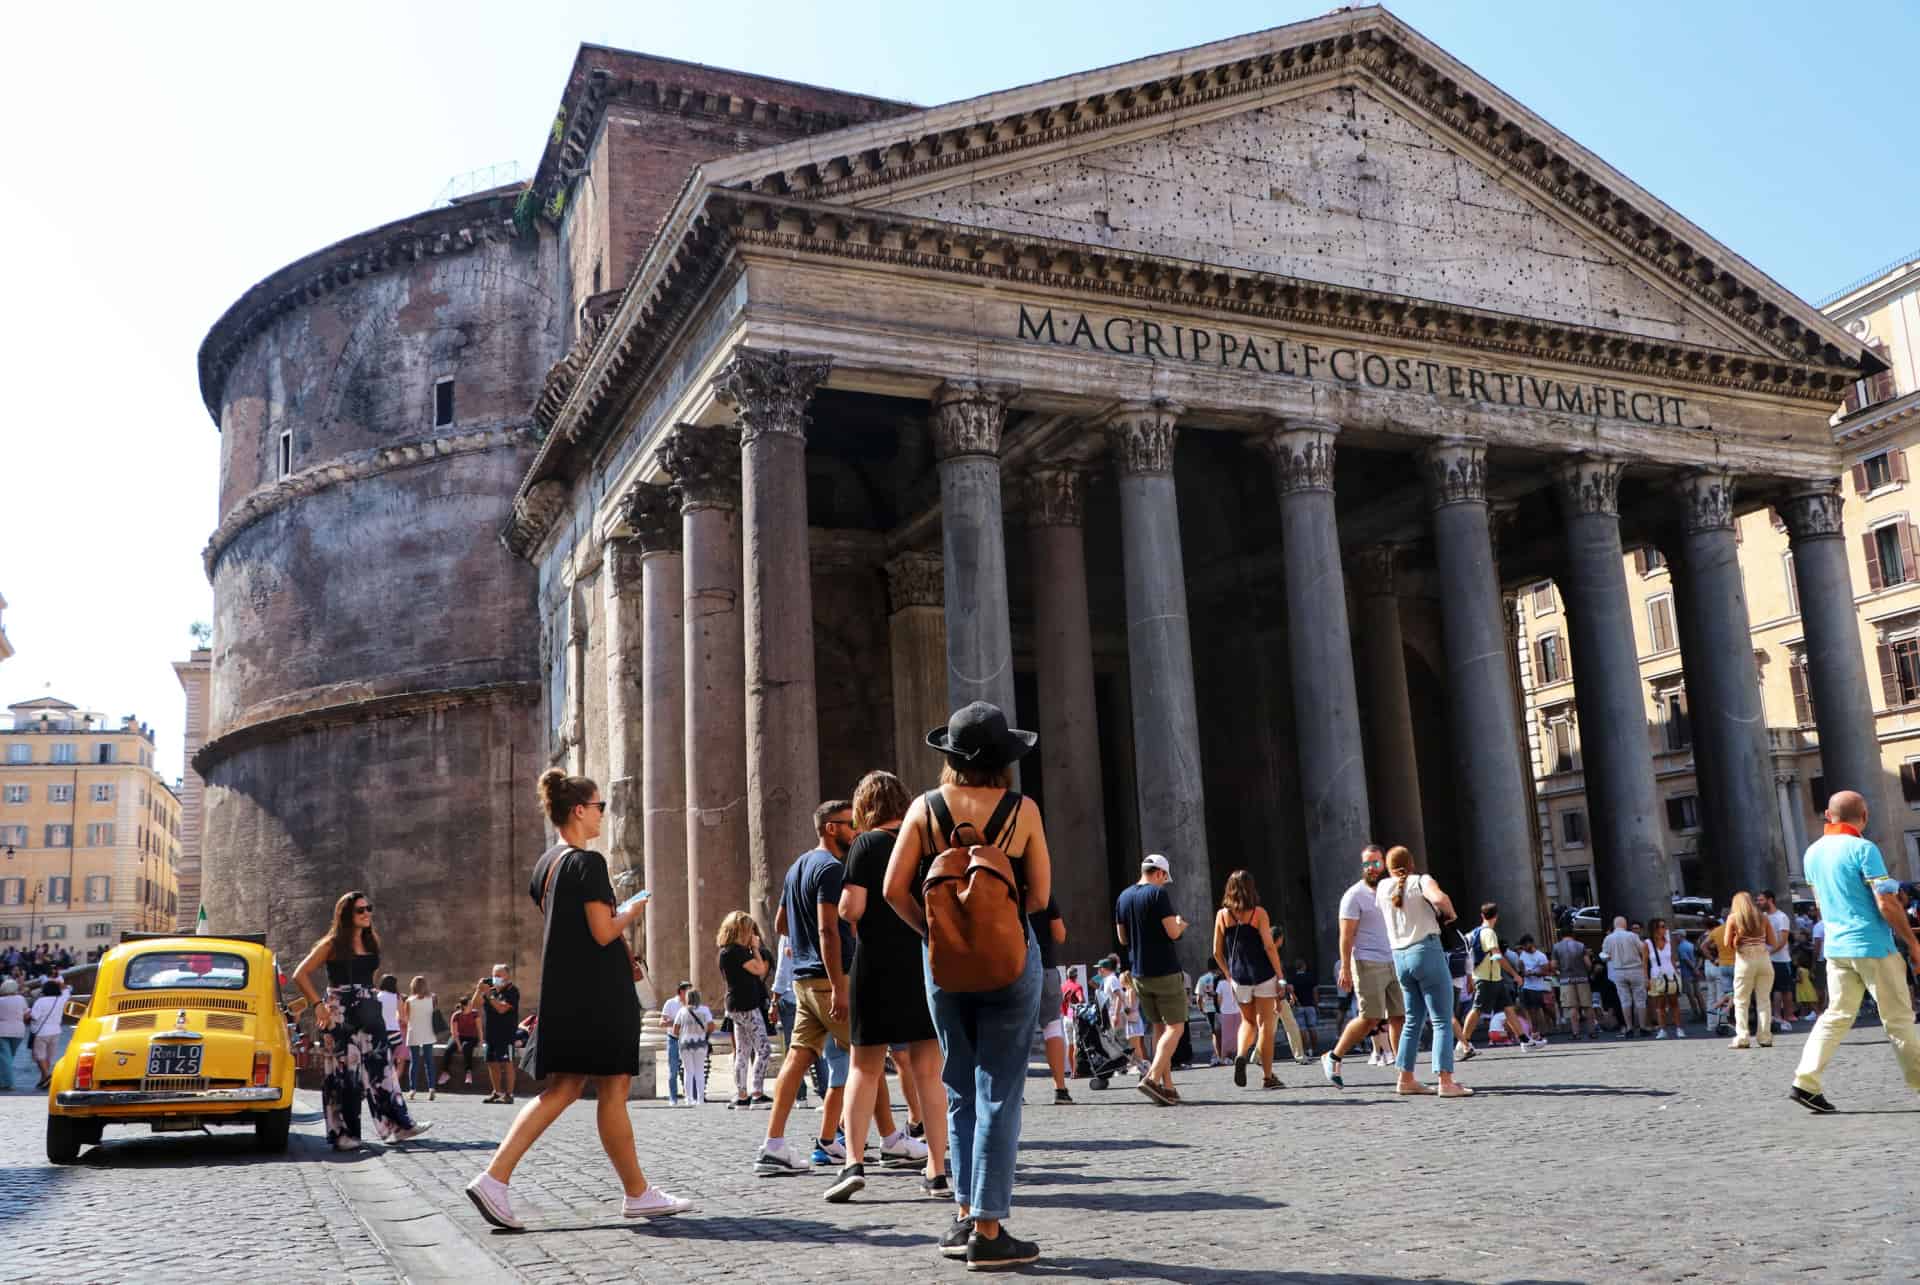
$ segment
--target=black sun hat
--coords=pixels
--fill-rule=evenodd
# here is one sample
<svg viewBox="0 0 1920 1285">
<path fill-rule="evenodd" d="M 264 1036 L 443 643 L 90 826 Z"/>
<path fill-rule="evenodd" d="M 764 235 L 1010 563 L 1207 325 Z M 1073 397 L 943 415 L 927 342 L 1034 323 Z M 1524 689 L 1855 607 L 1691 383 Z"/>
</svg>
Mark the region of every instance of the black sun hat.
<svg viewBox="0 0 1920 1285">
<path fill-rule="evenodd" d="M 972 767 L 995 768 L 1016 762 L 1036 747 L 1039 737 L 1033 732 L 1009 727 L 1004 712 L 998 707 L 985 701 L 975 701 L 954 712 L 946 726 L 933 729 L 925 738 L 926 744 L 956 763 Z"/>
</svg>

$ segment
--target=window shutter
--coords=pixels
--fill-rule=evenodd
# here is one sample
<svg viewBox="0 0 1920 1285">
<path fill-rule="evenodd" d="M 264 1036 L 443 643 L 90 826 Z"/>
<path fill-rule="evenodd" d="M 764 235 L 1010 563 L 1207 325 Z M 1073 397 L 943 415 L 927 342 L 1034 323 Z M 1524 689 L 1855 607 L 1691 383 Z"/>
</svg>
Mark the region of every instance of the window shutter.
<svg viewBox="0 0 1920 1285">
<path fill-rule="evenodd" d="M 1888 452 L 1888 456 L 1893 480 L 1900 482 L 1908 481 L 1904 450 L 1896 449 Z"/>
<path fill-rule="evenodd" d="M 1910 762 L 1902 762 L 1900 769 L 1900 777 L 1903 799 L 1910 804 L 1920 798 L 1920 763 Z"/>
<path fill-rule="evenodd" d="M 1916 569 L 1916 558 L 1913 528 L 1907 519 L 1903 518 L 1898 523 L 1898 540 L 1902 555 L 1903 565 L 1900 579 L 1892 583 L 1902 583 L 1920 578 L 1920 569 Z M 1883 567 L 1883 579 L 1886 572 Z"/>
<path fill-rule="evenodd" d="M 1861 538 L 1870 589 L 1878 590 L 1884 587 L 1878 555 L 1875 533 L 1871 530 L 1862 533 Z"/>
<path fill-rule="evenodd" d="M 1791 678 L 1792 693 L 1795 707 L 1796 724 L 1803 726 L 1813 723 L 1808 695 L 1806 667 L 1802 664 L 1790 663 L 1788 667 Z"/>
<path fill-rule="evenodd" d="M 1876 651 L 1883 688 L 1883 694 L 1888 708 L 1895 708 L 1902 704 L 1901 694 L 1895 657 L 1892 646 L 1881 644 L 1876 647 Z"/>
<path fill-rule="evenodd" d="M 1551 681 L 1547 671 L 1545 641 L 1544 637 L 1535 641 L 1533 648 L 1534 656 L 1535 678 L 1536 683 L 1545 683 Z"/>
<path fill-rule="evenodd" d="M 1856 494 L 1864 495 L 1869 490 L 1865 465 L 1863 462 L 1854 464 L 1851 469 L 1853 485 Z"/>
</svg>

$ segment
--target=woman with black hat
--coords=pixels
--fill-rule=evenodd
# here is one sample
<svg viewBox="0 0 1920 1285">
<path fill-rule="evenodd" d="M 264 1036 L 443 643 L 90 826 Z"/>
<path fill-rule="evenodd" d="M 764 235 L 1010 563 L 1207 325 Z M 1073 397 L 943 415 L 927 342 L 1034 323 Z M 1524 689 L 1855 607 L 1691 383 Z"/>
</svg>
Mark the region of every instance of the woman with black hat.
<svg viewBox="0 0 1920 1285">
<path fill-rule="evenodd" d="M 926 985 L 934 1024 L 943 1053 L 957 1217 L 939 1245 L 944 1256 L 966 1259 L 970 1268 L 994 1268 L 1036 1261 L 1039 1247 L 1013 1237 L 1001 1223 L 1009 1214 L 1028 1058 L 1040 997 L 1040 951 L 1028 926 L 1024 965 L 1013 983 L 996 990 L 965 992 L 941 989 L 924 950 Z M 917 799 L 908 810 L 888 863 L 883 890 L 887 903 L 924 938 L 928 931 L 921 887 L 934 857 L 951 845 L 954 830 L 969 827 L 1007 855 L 1019 892 L 1021 918 L 1046 906 L 1051 893 L 1050 859 L 1038 806 L 1011 790 L 1013 764 L 1036 747 L 1036 734 L 1009 727 L 1004 712 L 989 703 L 974 702 L 954 713 L 947 726 L 929 732 L 926 743 L 947 757 L 939 788 Z"/>
</svg>

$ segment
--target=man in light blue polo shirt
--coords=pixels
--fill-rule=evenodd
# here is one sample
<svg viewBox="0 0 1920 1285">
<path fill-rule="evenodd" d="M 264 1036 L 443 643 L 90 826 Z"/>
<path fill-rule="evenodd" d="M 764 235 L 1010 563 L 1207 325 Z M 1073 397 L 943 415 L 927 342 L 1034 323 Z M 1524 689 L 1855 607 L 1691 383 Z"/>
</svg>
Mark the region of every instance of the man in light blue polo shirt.
<svg viewBox="0 0 1920 1285">
<path fill-rule="evenodd" d="M 1831 1113 L 1837 1108 L 1821 1094 L 1821 1074 L 1856 1019 L 1863 992 L 1872 994 L 1909 1088 L 1920 1093 L 1920 1031 L 1916 1027 L 1906 973 L 1895 947 L 1896 935 L 1916 967 L 1920 967 L 1920 943 L 1909 924 L 1899 897 L 1899 884 L 1889 876 L 1879 848 L 1861 836 L 1869 818 L 1866 802 L 1858 792 L 1841 791 L 1830 798 L 1824 835 L 1807 849 L 1803 865 L 1825 924 L 1829 1004 L 1808 1037 L 1789 1096 L 1814 1113 Z"/>
</svg>

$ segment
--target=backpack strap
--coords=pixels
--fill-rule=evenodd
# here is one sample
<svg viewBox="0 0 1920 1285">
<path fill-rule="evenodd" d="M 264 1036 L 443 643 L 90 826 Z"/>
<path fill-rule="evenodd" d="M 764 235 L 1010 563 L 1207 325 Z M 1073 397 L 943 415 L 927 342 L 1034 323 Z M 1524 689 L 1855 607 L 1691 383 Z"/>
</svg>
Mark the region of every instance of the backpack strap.
<svg viewBox="0 0 1920 1285">
<path fill-rule="evenodd" d="M 1005 840 L 1011 838 L 1017 821 L 1017 812 L 1023 798 L 1018 792 L 1007 790 L 982 831 L 983 836 L 988 844 L 1005 849 Z"/>
<path fill-rule="evenodd" d="M 941 833 L 946 836 L 946 841 L 950 843 L 955 825 L 952 815 L 945 802 L 941 791 L 936 787 L 924 796 L 932 821 L 937 823 Z M 928 856 L 937 855 L 939 850 L 931 824 L 928 831 Z"/>
</svg>

